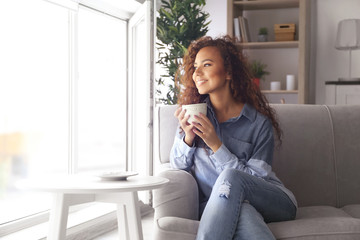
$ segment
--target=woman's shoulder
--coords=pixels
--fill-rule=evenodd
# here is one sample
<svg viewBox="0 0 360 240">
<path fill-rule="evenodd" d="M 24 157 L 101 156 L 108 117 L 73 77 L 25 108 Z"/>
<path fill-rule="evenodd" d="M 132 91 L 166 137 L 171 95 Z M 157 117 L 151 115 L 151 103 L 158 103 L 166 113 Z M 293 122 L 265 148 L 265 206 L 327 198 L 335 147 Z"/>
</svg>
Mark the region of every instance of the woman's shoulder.
<svg viewBox="0 0 360 240">
<path fill-rule="evenodd" d="M 244 114 L 245 114 L 256 124 L 265 125 L 263 124 L 268 125 L 271 127 L 272 125 L 270 118 L 259 111 L 253 106 L 249 104 L 245 104 L 244 109 Z"/>
</svg>

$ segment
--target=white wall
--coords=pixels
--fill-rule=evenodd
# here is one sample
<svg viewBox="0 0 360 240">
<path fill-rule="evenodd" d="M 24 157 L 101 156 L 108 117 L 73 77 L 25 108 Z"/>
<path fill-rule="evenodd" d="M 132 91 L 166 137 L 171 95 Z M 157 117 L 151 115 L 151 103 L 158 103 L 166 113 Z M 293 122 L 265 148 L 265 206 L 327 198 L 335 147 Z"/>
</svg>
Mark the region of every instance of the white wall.
<svg viewBox="0 0 360 240">
<path fill-rule="evenodd" d="M 211 20 L 211 22 L 209 25 L 209 30 L 207 34 L 207 35 L 213 37 L 217 37 L 221 35 L 225 35 L 227 30 L 227 0 L 206 0 L 206 4 L 202 10 L 210 14 L 209 20 Z"/>
<path fill-rule="evenodd" d="M 337 25 L 339 21 L 349 18 L 360 18 L 360 0 L 317 0 L 315 14 L 317 15 L 312 17 L 316 19 L 316 29 L 317 29 L 315 38 L 316 44 L 316 63 L 314 78 L 310 80 L 315 82 L 315 100 L 316 104 L 325 104 L 325 81 L 335 81 L 340 77 L 348 77 L 348 69 L 349 63 L 347 51 L 341 51 L 334 48 L 337 30 Z M 352 76 L 360 77 L 360 50 L 352 51 Z"/>
</svg>

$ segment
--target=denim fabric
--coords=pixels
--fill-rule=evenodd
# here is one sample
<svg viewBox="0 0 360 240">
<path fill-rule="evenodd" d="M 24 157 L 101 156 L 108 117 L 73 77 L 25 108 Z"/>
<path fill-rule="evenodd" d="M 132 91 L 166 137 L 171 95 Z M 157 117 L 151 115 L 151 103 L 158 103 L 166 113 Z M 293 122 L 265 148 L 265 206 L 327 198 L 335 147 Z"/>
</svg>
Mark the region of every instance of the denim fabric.
<svg viewBox="0 0 360 240">
<path fill-rule="evenodd" d="M 262 240 L 275 239 L 266 224 L 268 222 L 292 220 L 296 217 L 296 207 L 288 196 L 280 189 L 276 186 L 259 178 L 235 169 L 226 169 L 221 173 L 216 181 L 201 218 L 196 240 L 245 240 L 260 239 Z"/>
</svg>

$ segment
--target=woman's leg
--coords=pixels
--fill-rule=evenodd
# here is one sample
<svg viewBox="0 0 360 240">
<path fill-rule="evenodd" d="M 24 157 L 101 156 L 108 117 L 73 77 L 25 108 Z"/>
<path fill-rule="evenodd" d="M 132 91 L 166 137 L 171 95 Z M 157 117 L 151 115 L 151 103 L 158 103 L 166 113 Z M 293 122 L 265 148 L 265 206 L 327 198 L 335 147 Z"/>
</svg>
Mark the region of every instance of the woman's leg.
<svg viewBox="0 0 360 240">
<path fill-rule="evenodd" d="M 275 240 L 275 238 L 270 230 L 267 226 L 261 214 L 257 212 L 255 208 L 247 202 L 243 202 L 241 209 L 241 211 L 237 228 L 233 238 L 235 240 L 260 240 L 258 239 L 265 240 Z"/>
<path fill-rule="evenodd" d="M 296 209 L 290 199 L 277 187 L 259 178 L 234 169 L 226 169 L 219 176 L 214 186 L 210 197 L 201 219 L 197 237 L 197 240 L 203 239 L 210 240 L 216 240 L 220 239 L 224 240 L 231 239 L 235 236 L 236 231 L 239 240 L 242 232 L 246 231 L 249 236 L 252 234 L 252 228 L 246 227 L 247 223 L 238 219 L 247 219 L 246 214 L 242 217 L 241 212 L 244 200 L 248 201 L 264 218 L 265 222 L 289 220 L 295 218 Z M 255 217 L 250 220 L 257 222 L 257 226 L 261 228 L 264 232 L 270 232 L 263 219 Z M 275 239 L 273 238 L 262 238 L 265 239 Z M 247 206 L 246 211 L 250 211 Z"/>
</svg>

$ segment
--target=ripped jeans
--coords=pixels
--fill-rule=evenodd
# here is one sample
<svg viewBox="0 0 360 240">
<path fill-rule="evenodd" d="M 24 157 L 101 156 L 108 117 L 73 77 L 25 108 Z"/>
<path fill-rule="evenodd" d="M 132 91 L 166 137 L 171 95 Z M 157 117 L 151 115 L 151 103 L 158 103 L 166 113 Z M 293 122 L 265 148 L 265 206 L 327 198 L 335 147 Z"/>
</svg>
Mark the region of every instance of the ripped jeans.
<svg viewBox="0 0 360 240">
<path fill-rule="evenodd" d="M 235 169 L 225 169 L 219 176 L 214 186 L 201 218 L 196 240 L 256 240 L 266 240 L 275 239 L 266 223 L 279 221 L 294 220 L 296 213 L 296 207 L 287 195 L 279 188 L 259 178 L 240 171 Z"/>
</svg>

